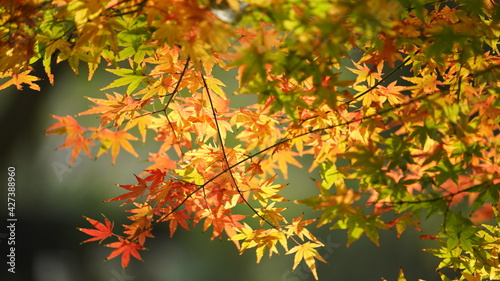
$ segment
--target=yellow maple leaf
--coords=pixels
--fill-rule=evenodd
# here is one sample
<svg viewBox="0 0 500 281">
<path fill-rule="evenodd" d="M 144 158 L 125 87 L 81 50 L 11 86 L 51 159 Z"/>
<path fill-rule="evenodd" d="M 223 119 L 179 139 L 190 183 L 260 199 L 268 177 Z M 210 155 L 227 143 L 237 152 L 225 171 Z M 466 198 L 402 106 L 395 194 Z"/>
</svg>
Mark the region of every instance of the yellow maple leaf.
<svg viewBox="0 0 500 281">
<path fill-rule="evenodd" d="M 286 184 L 272 184 L 274 181 L 277 175 L 275 175 L 265 180 L 261 180 L 257 188 L 253 189 L 254 193 L 254 198 L 257 199 L 262 206 L 266 206 L 268 202 L 268 199 L 272 200 L 277 202 L 288 201 L 277 193 L 282 189 L 288 185 Z"/>
<path fill-rule="evenodd" d="M 319 243 L 311 242 L 306 242 L 306 243 L 294 247 L 286 253 L 289 254 L 295 253 L 293 271 L 301 261 L 304 260 L 311 271 L 316 280 L 318 280 L 318 276 L 316 270 L 316 263 L 315 258 L 325 263 L 327 263 L 319 254 L 315 248 L 322 247 L 323 245 Z"/>
</svg>

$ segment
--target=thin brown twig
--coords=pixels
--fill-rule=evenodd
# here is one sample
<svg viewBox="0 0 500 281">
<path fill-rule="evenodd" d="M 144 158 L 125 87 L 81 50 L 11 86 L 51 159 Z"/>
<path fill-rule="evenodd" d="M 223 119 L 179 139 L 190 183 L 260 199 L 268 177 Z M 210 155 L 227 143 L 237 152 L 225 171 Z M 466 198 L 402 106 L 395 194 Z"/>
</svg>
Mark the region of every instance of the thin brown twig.
<svg viewBox="0 0 500 281">
<path fill-rule="evenodd" d="M 178 81 L 174 89 L 170 95 L 169 99 L 166 104 L 164 108 L 162 109 L 170 127 L 175 140 L 177 140 L 177 136 L 175 132 L 175 130 L 168 116 L 167 111 L 168 108 L 174 97 L 178 92 L 183 78 L 187 70 L 188 66 L 190 62 L 190 57 L 188 56 L 185 63 L 184 67 L 181 73 Z M 177 142 L 181 154 L 184 154 L 181 144 Z"/>
<path fill-rule="evenodd" d="M 222 152 L 224 162 L 227 167 L 231 166 L 228 160 L 224 143 L 217 118 L 217 115 L 215 109 L 208 86 L 202 72 L 201 76 L 209 101 L 217 131 L 219 142 L 220 148 Z M 233 174 L 232 169 L 227 169 L 233 183 L 234 187 L 237 191 L 241 198 L 244 202 L 252 211 L 256 215 L 263 221 L 269 225 L 273 228 L 281 232 L 286 234 L 284 231 L 264 217 L 250 204 L 239 187 L 237 182 Z M 290 236 L 290 237 L 297 245 L 301 245 L 297 240 Z"/>
<path fill-rule="evenodd" d="M 385 76 L 379 81 L 369 88 L 363 92 L 355 96 L 354 96 L 352 100 L 346 102 L 347 106 L 348 105 L 352 102 L 356 101 L 359 98 L 367 94 L 376 88 L 388 79 L 395 73 L 403 67 L 405 66 L 405 64 L 409 62 L 411 58 L 409 55 L 404 61 L 394 68 Z"/>
</svg>

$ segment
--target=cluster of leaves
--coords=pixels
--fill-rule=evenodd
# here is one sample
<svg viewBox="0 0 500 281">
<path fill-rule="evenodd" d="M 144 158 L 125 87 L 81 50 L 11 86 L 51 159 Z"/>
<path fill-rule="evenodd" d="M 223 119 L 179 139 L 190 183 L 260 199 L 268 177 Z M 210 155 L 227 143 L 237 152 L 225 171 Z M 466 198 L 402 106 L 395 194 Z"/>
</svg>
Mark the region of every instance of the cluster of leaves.
<svg viewBox="0 0 500 281">
<path fill-rule="evenodd" d="M 428 251 L 443 259 L 438 268 L 452 267 L 462 273 L 459 280 L 499 279 L 498 246 L 500 230 L 496 220 L 500 187 L 500 139 L 499 64 L 500 6 L 491 1 L 325 0 L 248 0 L 248 6 L 236 0 L 218 1 L 199 0 L 55 1 L 16 0 L 0 7 L 1 23 L 0 76 L 8 79 L 0 88 L 27 85 L 35 89 L 37 77 L 30 75 L 30 65 L 40 59 L 52 83 L 51 65 L 65 60 L 77 75 L 80 62 L 89 65 L 89 80 L 100 65 L 119 77 L 102 90 L 116 89 L 101 98 L 88 98 L 95 105 L 76 116 L 53 116 L 58 122 L 46 130 L 48 134 L 61 134 L 67 137 L 61 148 L 72 147 L 72 162 L 82 151 L 92 158 L 91 146 L 98 144 L 97 158 L 109 151 L 114 164 L 122 148 L 137 157 L 131 141 L 158 142 L 159 149 L 149 154 L 150 167 L 137 177 L 137 184 L 119 185 L 128 192 L 109 201 L 124 201 L 123 205 L 132 203 L 130 221 L 121 234 L 116 233 L 107 217 L 103 223 L 87 218 L 95 229 L 80 229 L 93 237 L 85 242 L 115 237 L 118 241 L 106 245 L 114 249 L 107 259 L 121 255 L 124 268 L 129 262 L 131 255 L 137 259 L 157 223 L 169 222 L 171 237 L 180 226 L 187 229 L 201 223 L 204 231 L 212 227 L 212 240 L 226 235 L 242 251 L 255 247 L 258 263 L 267 250 L 269 256 L 282 252 L 295 255 L 294 269 L 303 259 L 317 280 L 315 260 L 324 261 L 315 249 L 324 245 L 307 228 L 313 224 L 347 230 L 349 245 L 364 235 L 379 246 L 379 230 L 395 228 L 399 238 L 408 226 L 420 230 L 419 221 L 434 214 L 442 215 L 443 223 L 438 233 L 427 233 L 421 238 L 438 240 L 439 246 Z M 297 159 L 304 155 L 313 155 L 311 171 L 319 169 L 318 196 L 295 201 L 321 213 L 317 219 L 285 218 L 281 189 L 295 187 L 276 183 L 277 171 L 287 176 L 288 165 L 302 166 Z M 239 94 L 258 94 L 258 103 L 244 108 L 231 108 L 223 83 L 211 74 L 215 68 L 238 70 Z M 212 7 L 224 4 L 231 13 L 245 13 L 240 23 L 228 23 L 218 18 Z M 84 127 L 77 121 L 78 115 L 97 114 L 101 122 L 94 127 Z M 245 205 L 253 215 L 245 215 L 236 210 L 238 205 Z M 355 188 L 346 184 L 353 180 L 360 182 Z M 348 72 L 353 79 L 341 78 Z"/>
</svg>

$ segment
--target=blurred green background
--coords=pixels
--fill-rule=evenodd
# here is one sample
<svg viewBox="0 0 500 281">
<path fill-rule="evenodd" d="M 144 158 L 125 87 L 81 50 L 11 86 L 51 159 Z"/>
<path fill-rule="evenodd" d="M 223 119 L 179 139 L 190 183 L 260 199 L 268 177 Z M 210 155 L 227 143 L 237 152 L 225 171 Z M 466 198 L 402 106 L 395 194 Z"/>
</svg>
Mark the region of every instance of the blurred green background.
<svg viewBox="0 0 500 281">
<path fill-rule="evenodd" d="M 49 85 L 46 80 L 41 81 L 42 92 L 35 92 L 26 88 L 20 92 L 12 88 L 0 92 L 1 140 L 1 180 L 3 189 L 0 193 L 2 226 L 7 220 L 7 168 L 13 166 L 16 170 L 16 274 L 8 274 L 6 263 L 8 230 L 4 226 L 0 230 L 2 265 L 0 280 L 47 281 L 118 281 L 139 280 L 158 281 L 225 280 L 254 281 L 262 280 L 285 281 L 315 280 L 305 266 L 301 265 L 292 273 L 293 255 L 274 255 L 270 260 L 265 255 L 260 264 L 255 264 L 255 250 L 248 250 L 241 256 L 230 241 L 210 241 L 210 233 L 203 234 L 198 226 L 189 232 L 180 228 L 173 238 L 169 239 L 168 226 L 160 225 L 154 232 L 155 238 L 146 242 L 147 251 L 140 252 L 144 262 L 133 259 L 127 269 L 122 270 L 119 258 L 103 262 L 111 250 L 96 243 L 78 244 L 89 237 L 75 228 L 80 227 L 86 228 L 90 226 L 82 216 L 86 216 L 100 220 L 103 213 L 115 223 L 116 229 L 126 222 L 124 211 L 128 206 L 120 207 L 118 202 L 102 203 L 124 192 L 114 184 L 135 184 L 134 174 L 139 174 L 147 165 L 147 147 L 138 142 L 135 147 L 141 158 L 137 159 L 124 151 L 119 155 L 116 164 L 112 167 L 109 154 L 94 161 L 82 155 L 69 167 L 70 149 L 54 150 L 64 142 L 64 136 L 44 136 L 45 129 L 56 122 L 50 115 L 73 115 L 89 108 L 91 104 L 84 96 L 97 97 L 103 94 L 98 91 L 117 77 L 100 69 L 89 83 L 84 68 L 78 77 L 63 63 L 55 71 L 55 86 Z M 383 277 L 395 281 L 400 267 L 404 269 L 407 279 L 440 280 L 435 271 L 438 260 L 428 253 L 422 252 L 422 248 L 435 246 L 432 241 L 420 241 L 418 232 L 410 229 L 399 239 L 395 239 L 395 231 L 381 231 L 381 247 L 377 247 L 364 237 L 347 248 L 345 231 L 324 229 L 314 230 L 316 235 L 327 247 L 318 251 L 329 264 L 318 264 L 319 280 L 379 280 Z M 306 158 L 304 162 L 305 169 L 290 167 L 290 179 L 280 179 L 284 183 L 290 183 L 287 195 L 294 199 L 312 195 L 316 190 L 310 177 L 319 178 L 316 174 L 307 173 L 307 162 L 311 160 Z M 225 74 L 220 79 L 228 85 L 228 96 L 235 89 L 234 72 Z M 249 101 L 255 101 L 255 96 L 238 97 L 233 106 L 238 107 Z M 426 230 L 432 229 L 432 224 L 441 224 L 440 218 L 433 218 L 421 227 Z M 99 124 L 95 116 L 84 117 L 86 122 Z M 303 209 L 291 209 L 284 214 L 298 215 Z M 36 68 L 36 75 L 45 77 L 41 68 Z M 94 156 L 97 148 L 92 149 Z"/>
</svg>

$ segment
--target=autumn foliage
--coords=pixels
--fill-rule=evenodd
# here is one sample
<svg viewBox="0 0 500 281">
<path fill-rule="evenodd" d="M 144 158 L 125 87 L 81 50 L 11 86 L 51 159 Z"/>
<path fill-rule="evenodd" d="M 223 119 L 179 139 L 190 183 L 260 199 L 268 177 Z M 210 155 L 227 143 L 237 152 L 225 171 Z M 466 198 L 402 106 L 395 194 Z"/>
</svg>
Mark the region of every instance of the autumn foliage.
<svg viewBox="0 0 500 281">
<path fill-rule="evenodd" d="M 443 280 L 450 280 L 439 269 L 451 267 L 461 273 L 459 280 L 500 279 L 498 209 L 500 185 L 500 60 L 498 47 L 500 31 L 500 6 L 493 1 L 325 0 L 246 0 L 127 0 L 121 1 L 17 0 L 3 1 L 0 10 L 0 90 L 9 86 L 38 88 L 31 65 L 40 60 L 51 83 L 58 83 L 51 71 L 53 64 L 65 61 L 77 75 L 81 63 L 89 67 L 89 81 L 100 66 L 118 77 L 103 89 L 102 98 L 87 98 L 93 106 L 73 116 L 54 116 L 56 123 L 47 129 L 47 135 L 62 135 L 66 138 L 60 148 L 72 148 L 71 162 L 83 152 L 91 158 L 110 153 L 112 164 L 118 164 L 122 150 L 148 161 L 150 167 L 135 176 L 137 182 L 119 185 L 125 193 L 108 201 L 122 201 L 131 222 L 118 231 L 106 217 L 104 223 L 88 218 L 93 228 L 80 230 L 92 237 L 84 242 L 112 239 L 109 259 L 119 256 L 125 268 L 131 257 L 138 259 L 157 223 L 168 223 L 171 237 L 180 227 L 188 230 L 199 224 L 214 238 L 230 239 L 241 252 L 254 248 L 258 263 L 264 255 L 294 254 L 294 268 L 303 260 L 317 280 L 316 261 L 326 262 L 316 250 L 324 245 L 313 235 L 315 225 L 347 230 L 349 245 L 364 235 L 379 246 L 379 230 L 395 228 L 399 238 L 408 226 L 420 230 L 419 220 L 440 214 L 443 223 L 437 233 L 422 233 L 422 238 L 436 240 L 436 248 L 426 250 L 442 259 L 437 270 Z M 293 201 L 320 212 L 319 216 L 284 217 L 284 190 L 297 186 L 278 183 L 277 173 L 287 177 L 289 165 L 301 167 L 304 154 L 314 156 L 309 168 L 315 180 L 311 185 L 318 195 Z M 236 93 L 227 93 L 213 70 L 234 71 L 239 85 Z M 230 104 L 230 94 L 249 94 L 258 96 L 258 103 L 235 109 Z M 138 155 L 134 148 L 138 142 L 159 144 L 147 155 Z M 88 128 L 79 123 L 79 116 L 92 114 L 100 120 Z"/>
</svg>

